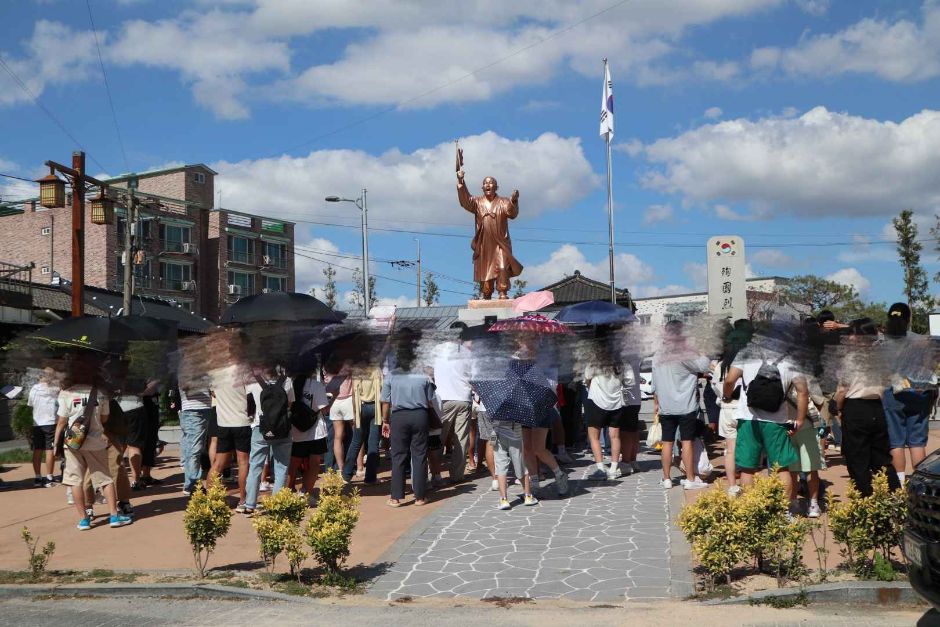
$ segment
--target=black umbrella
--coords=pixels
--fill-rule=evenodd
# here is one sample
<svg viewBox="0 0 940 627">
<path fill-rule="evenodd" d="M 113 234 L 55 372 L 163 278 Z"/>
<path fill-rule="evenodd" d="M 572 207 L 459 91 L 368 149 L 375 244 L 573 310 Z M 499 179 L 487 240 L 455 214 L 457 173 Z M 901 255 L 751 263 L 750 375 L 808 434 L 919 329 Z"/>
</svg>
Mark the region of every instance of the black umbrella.
<svg viewBox="0 0 940 627">
<path fill-rule="evenodd" d="M 241 324 L 257 322 L 303 322 L 323 324 L 341 322 L 343 317 L 317 298 L 305 294 L 285 292 L 271 292 L 242 298 L 227 309 L 221 320 L 221 324 Z"/>
<path fill-rule="evenodd" d="M 54 322 L 43 328 L 30 337 L 44 341 L 55 347 L 74 348 L 117 354 L 125 351 L 129 342 L 148 339 L 139 331 L 119 317 L 112 318 L 85 316 L 84 317 L 70 318 Z"/>
</svg>

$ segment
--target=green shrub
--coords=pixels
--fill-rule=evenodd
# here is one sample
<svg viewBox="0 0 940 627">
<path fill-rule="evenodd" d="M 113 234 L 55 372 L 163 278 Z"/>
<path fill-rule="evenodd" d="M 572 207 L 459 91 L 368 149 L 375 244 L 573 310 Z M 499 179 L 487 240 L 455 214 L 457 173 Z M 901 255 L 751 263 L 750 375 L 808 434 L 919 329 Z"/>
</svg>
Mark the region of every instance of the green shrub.
<svg viewBox="0 0 940 627">
<path fill-rule="evenodd" d="M 889 566 L 892 549 L 900 546 L 904 525 L 907 515 L 907 502 L 905 492 L 890 490 L 886 474 L 882 471 L 873 478 L 873 494 L 864 498 L 851 481 L 844 501 L 839 501 L 830 495 L 828 503 L 829 523 L 834 539 L 843 545 L 842 554 L 859 577 L 872 577 L 878 554 Z"/>
<path fill-rule="evenodd" d="M 253 519 L 252 523 L 258 536 L 260 553 L 269 573 L 273 573 L 276 559 L 283 552 L 287 557 L 291 572 L 299 581 L 302 564 L 310 555 L 304 550 L 304 539 L 299 527 L 308 510 L 308 496 L 283 489 L 263 500 L 264 514 Z"/>
<path fill-rule="evenodd" d="M 328 574 L 337 574 L 349 554 L 352 533 L 359 518 L 359 509 L 360 498 L 358 490 L 354 490 L 349 494 L 343 494 L 344 482 L 336 472 L 331 470 L 324 475 L 321 481 L 320 496 L 318 505 L 308 522 L 306 532 L 308 542 L 317 561 L 326 569 Z"/>
<path fill-rule="evenodd" d="M 204 578 L 207 562 L 219 539 L 225 536 L 230 528 L 232 513 L 226 501 L 227 492 L 222 484 L 220 478 L 216 475 L 209 480 L 206 492 L 198 490 L 191 497 L 183 517 L 184 529 L 192 549 L 197 572 L 200 578 Z"/>
<path fill-rule="evenodd" d="M 301 523 L 309 508 L 307 496 L 301 493 L 296 493 L 287 489 L 283 489 L 272 495 L 262 499 L 262 503 L 265 516 L 281 521 L 287 521 L 295 526 Z"/>
<path fill-rule="evenodd" d="M 30 440 L 34 423 L 33 424 L 32 408 L 27 405 L 25 401 L 21 401 L 14 406 L 11 419 L 11 428 L 17 436 L 22 439 Z"/>
<path fill-rule="evenodd" d="M 38 538 L 34 539 L 28 527 L 24 526 L 21 531 L 21 536 L 28 549 L 29 556 L 28 561 L 31 575 L 33 579 L 37 579 L 44 574 L 49 561 L 54 553 L 56 546 L 54 542 L 50 541 L 45 544 L 41 551 L 37 552 L 39 542 Z"/>
<path fill-rule="evenodd" d="M 734 500 L 726 492 L 719 481 L 716 486 L 703 494 L 693 503 L 688 505 L 680 512 L 677 523 L 689 542 L 696 557 L 701 565 L 709 576 L 709 588 L 713 588 L 716 581 L 721 577 L 730 584 L 730 573 L 734 566 L 741 562 L 749 553 L 749 546 L 745 543 L 747 535 L 746 523 L 742 518 Z"/>
</svg>

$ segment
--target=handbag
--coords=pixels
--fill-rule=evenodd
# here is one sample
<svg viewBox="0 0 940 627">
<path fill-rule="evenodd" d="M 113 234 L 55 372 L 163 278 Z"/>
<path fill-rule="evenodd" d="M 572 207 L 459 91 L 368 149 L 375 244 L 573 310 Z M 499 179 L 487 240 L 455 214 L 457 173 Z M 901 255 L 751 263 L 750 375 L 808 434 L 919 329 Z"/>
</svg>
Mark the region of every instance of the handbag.
<svg viewBox="0 0 940 627">
<path fill-rule="evenodd" d="M 88 399 L 81 415 L 77 417 L 72 423 L 68 425 L 65 432 L 64 441 L 65 446 L 74 451 L 80 449 L 85 442 L 95 408 L 97 405 L 97 390 L 95 386 L 92 386 Z"/>
<path fill-rule="evenodd" d="M 647 447 L 653 448 L 662 441 L 662 428 L 659 420 L 659 416 L 657 413 L 654 417 L 654 423 L 649 427 L 646 443 Z"/>
</svg>

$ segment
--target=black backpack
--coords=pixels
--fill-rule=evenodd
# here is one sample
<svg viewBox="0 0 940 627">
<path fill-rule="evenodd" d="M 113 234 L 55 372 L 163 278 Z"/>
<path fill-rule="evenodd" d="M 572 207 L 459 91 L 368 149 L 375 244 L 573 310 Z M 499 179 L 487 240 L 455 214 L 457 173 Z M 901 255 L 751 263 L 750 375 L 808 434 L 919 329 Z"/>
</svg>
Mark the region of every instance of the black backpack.
<svg viewBox="0 0 940 627">
<path fill-rule="evenodd" d="M 264 439 L 269 441 L 282 439 L 289 436 L 291 426 L 288 394 L 284 387 L 286 377 L 281 376 L 273 383 L 269 384 L 260 377 L 256 375 L 257 380 L 261 386 L 259 401 L 261 415 L 259 423 L 259 428 Z"/>
<path fill-rule="evenodd" d="M 780 359 L 770 364 L 763 360 L 757 374 L 749 385 L 745 386 L 748 407 L 769 412 L 777 412 L 786 399 L 786 391 L 783 386 L 782 377 L 778 366 Z"/>
<path fill-rule="evenodd" d="M 307 402 L 303 395 L 303 388 L 306 382 L 307 378 L 303 376 L 298 376 L 293 381 L 293 387 L 295 396 L 295 400 L 291 407 L 290 416 L 291 424 L 300 431 L 305 432 L 312 428 L 316 423 L 319 416 L 319 412 L 315 411 Z"/>
</svg>

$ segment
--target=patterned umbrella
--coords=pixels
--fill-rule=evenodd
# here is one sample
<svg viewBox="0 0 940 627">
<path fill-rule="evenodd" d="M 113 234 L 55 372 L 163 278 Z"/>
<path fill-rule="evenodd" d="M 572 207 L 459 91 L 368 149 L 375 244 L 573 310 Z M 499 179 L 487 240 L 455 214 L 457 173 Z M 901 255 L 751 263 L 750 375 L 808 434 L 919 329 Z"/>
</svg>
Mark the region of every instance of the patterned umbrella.
<svg viewBox="0 0 940 627">
<path fill-rule="evenodd" d="M 521 316 L 498 321 L 490 326 L 489 332 L 502 332 L 506 331 L 527 332 L 542 334 L 570 334 L 571 330 L 565 325 L 550 319 L 540 314 L 529 314 Z"/>
<path fill-rule="evenodd" d="M 489 414 L 496 420 L 505 420 L 519 423 L 524 426 L 538 426 L 540 418 L 556 404 L 558 399 L 546 375 L 534 361 L 522 360 L 509 360 L 509 364 L 503 377 L 496 379 L 474 380 L 472 384 Z"/>
</svg>

